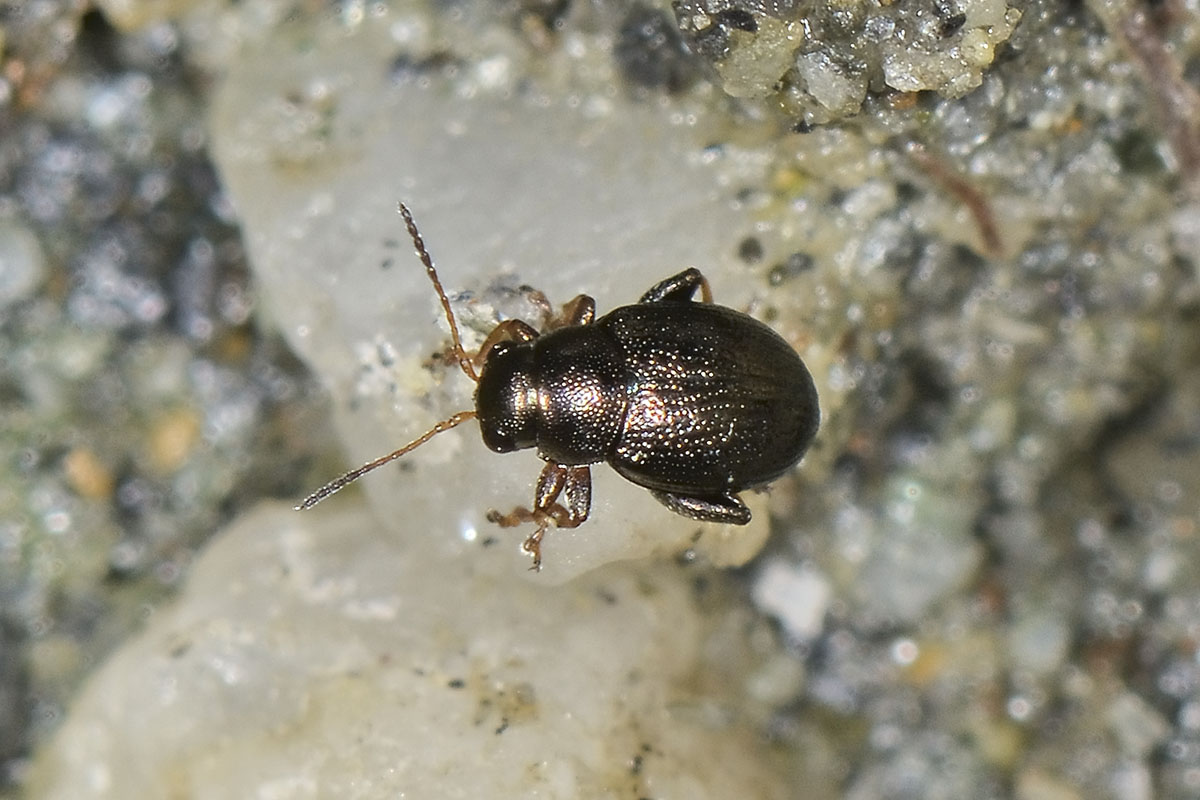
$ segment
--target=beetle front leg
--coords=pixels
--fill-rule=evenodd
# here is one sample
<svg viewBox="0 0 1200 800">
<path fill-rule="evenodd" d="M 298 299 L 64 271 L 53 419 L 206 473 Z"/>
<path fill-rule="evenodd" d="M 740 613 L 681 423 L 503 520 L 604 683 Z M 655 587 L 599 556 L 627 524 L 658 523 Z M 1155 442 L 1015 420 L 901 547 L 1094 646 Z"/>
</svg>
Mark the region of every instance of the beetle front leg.
<svg viewBox="0 0 1200 800">
<path fill-rule="evenodd" d="M 706 303 L 712 303 L 712 293 L 707 280 L 697 268 L 690 268 L 678 274 L 662 281 L 655 285 L 640 298 L 639 303 L 655 303 L 667 301 L 676 302 L 684 302 L 691 301 L 698 287 L 700 289 L 702 301 Z"/>
<path fill-rule="evenodd" d="M 560 328 L 587 325 L 591 324 L 595 317 L 595 299 L 585 294 L 578 295 L 563 306 L 557 315 L 553 313 L 551 303 L 545 294 L 539 290 L 531 290 L 528 295 L 530 300 L 540 310 L 542 317 L 542 333 Z"/>
<path fill-rule="evenodd" d="M 531 326 L 519 319 L 510 319 L 499 323 L 486 338 L 481 345 L 479 350 L 472 358 L 472 362 L 476 368 L 481 368 L 485 362 L 489 353 L 494 346 L 502 342 L 528 342 L 538 338 L 539 332 Z"/>
<path fill-rule="evenodd" d="M 580 294 L 564 305 L 558 316 L 550 320 L 547 324 L 547 329 L 553 329 L 586 325 L 591 324 L 595 317 L 595 300 L 588 295 Z"/>
<path fill-rule="evenodd" d="M 549 462 L 540 476 L 535 494 L 535 509 L 530 513 L 523 509 L 515 509 L 513 513 L 522 512 L 528 513 L 530 518 L 537 523 L 537 529 L 522 543 L 522 549 L 533 558 L 532 570 L 540 572 L 541 560 L 541 543 L 552 518 L 557 528 L 576 528 L 586 520 L 590 511 L 591 493 L 590 469 L 586 467 L 563 467 L 553 462 Z M 555 502 L 560 494 L 566 499 L 566 507 Z"/>
<path fill-rule="evenodd" d="M 534 522 L 538 527 L 528 536 L 522 545 L 522 549 L 533 557 L 532 569 L 539 572 L 541 564 L 541 542 L 552 520 L 557 528 L 575 528 L 586 520 L 590 511 L 591 491 L 590 469 L 586 467 L 565 467 L 554 462 L 547 462 L 536 484 L 534 506 L 532 510 L 522 507 L 514 508 L 509 514 L 503 515 L 493 510 L 488 513 L 487 519 L 503 527 L 514 527 L 525 522 Z M 566 507 L 556 502 L 561 495 L 566 499 Z"/>
</svg>

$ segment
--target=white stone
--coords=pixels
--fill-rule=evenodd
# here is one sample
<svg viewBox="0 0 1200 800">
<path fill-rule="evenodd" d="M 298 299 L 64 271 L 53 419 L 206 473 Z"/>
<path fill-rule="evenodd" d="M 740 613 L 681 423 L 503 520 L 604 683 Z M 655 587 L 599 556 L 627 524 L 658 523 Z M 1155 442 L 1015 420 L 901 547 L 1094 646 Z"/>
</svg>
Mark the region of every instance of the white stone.
<svg viewBox="0 0 1200 800">
<path fill-rule="evenodd" d="M 828 580 L 816 570 L 811 568 L 797 568 L 781 560 L 775 559 L 766 563 L 760 571 L 753 588 L 753 597 L 756 605 L 765 613 L 777 618 L 789 636 L 798 640 L 805 641 L 813 639 L 821 632 L 832 594 L 832 588 Z"/>
<path fill-rule="evenodd" d="M 331 507 L 301 517 L 285 507 L 267 505 L 224 532 L 196 564 L 179 604 L 154 616 L 145 632 L 124 646 L 92 679 L 34 771 L 31 796 L 46 800 L 104 798 L 381 798 L 414 797 L 561 798 L 635 796 L 706 798 L 789 796 L 747 728 L 696 710 L 736 703 L 716 692 L 694 699 L 682 686 L 693 676 L 705 625 L 690 601 L 688 571 L 678 567 L 608 567 L 563 586 L 535 585 L 514 576 L 482 577 L 474 560 L 428 557 L 416 542 L 398 543 L 375 534 L 364 511 Z"/>
</svg>

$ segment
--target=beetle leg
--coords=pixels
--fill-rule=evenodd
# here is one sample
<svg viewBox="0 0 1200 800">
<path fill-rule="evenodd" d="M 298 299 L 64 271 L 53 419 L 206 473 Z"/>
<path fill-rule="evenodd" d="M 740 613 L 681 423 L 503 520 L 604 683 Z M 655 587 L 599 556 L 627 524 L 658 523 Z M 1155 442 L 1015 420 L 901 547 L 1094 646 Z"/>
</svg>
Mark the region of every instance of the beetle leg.
<svg viewBox="0 0 1200 800">
<path fill-rule="evenodd" d="M 504 342 L 527 342 L 537 338 L 539 334 L 537 330 L 520 319 L 509 319 L 499 323 L 486 338 L 478 351 L 472 358 L 472 363 L 478 368 L 482 367 L 488 354 L 495 345 Z"/>
<path fill-rule="evenodd" d="M 576 528 L 586 520 L 590 509 L 591 493 L 590 469 L 586 467 L 563 467 L 552 462 L 542 471 L 543 479 L 553 468 L 555 488 L 552 495 L 543 495 L 541 477 L 537 489 L 535 507 L 530 516 L 537 524 L 537 529 L 522 543 L 522 549 L 533 557 L 532 570 L 540 572 L 541 560 L 541 542 L 552 519 L 557 528 Z M 561 493 L 566 499 L 566 507 L 554 501 Z"/>
<path fill-rule="evenodd" d="M 523 286 L 521 290 L 526 291 L 526 295 L 531 304 L 535 306 L 539 312 L 542 322 L 542 328 L 545 329 L 554 316 L 552 304 L 547 296 L 540 290 Z"/>
<path fill-rule="evenodd" d="M 560 528 L 574 528 L 586 520 L 590 509 L 591 490 L 590 471 L 588 467 L 565 467 L 554 462 L 547 462 L 537 481 L 533 510 L 518 506 L 505 516 L 494 510 L 487 514 L 488 520 L 503 527 L 514 527 L 525 522 L 535 522 L 538 528 L 528 536 L 522 545 L 522 549 L 533 557 L 533 570 L 540 570 L 541 560 L 540 550 L 541 542 L 551 522 Z M 567 507 L 557 503 L 559 496 L 565 494 Z"/>
<path fill-rule="evenodd" d="M 565 468 L 567 473 L 563 493 L 565 497 L 567 514 L 565 520 L 555 516 L 556 526 L 560 528 L 576 528 L 587 519 L 590 511 L 591 499 L 591 483 L 590 468 L 586 466 Z"/>
<path fill-rule="evenodd" d="M 487 511 L 487 520 L 498 524 L 500 528 L 514 528 L 524 522 L 532 522 L 539 526 L 521 544 L 521 549 L 533 557 L 533 566 L 529 568 L 536 571 L 541 570 L 541 540 L 550 526 L 551 521 L 558 522 L 560 518 L 568 518 L 569 512 L 557 503 L 558 495 L 562 494 L 569 469 L 551 461 L 546 463 L 538 478 L 538 484 L 533 491 L 533 512 L 520 505 L 504 515 L 498 511 Z"/>
<path fill-rule="evenodd" d="M 591 323 L 595 316 L 595 300 L 588 295 L 580 294 L 564 305 L 559 315 L 549 320 L 547 324 L 548 329 L 587 325 Z"/>
<path fill-rule="evenodd" d="M 514 509 L 509 516 L 520 513 L 523 517 L 527 512 L 530 519 L 536 523 L 536 529 L 522 542 L 521 549 L 532 557 L 531 570 L 540 572 L 541 562 L 541 543 L 556 510 L 564 514 L 566 510 L 553 501 L 561 491 L 563 474 L 559 469 L 553 470 L 557 485 L 553 490 L 553 495 L 543 495 L 543 482 L 550 468 L 557 466 L 551 463 L 544 469 L 535 493 L 535 506 L 532 512 L 522 508 Z"/>
<path fill-rule="evenodd" d="M 676 275 L 668 278 L 655 285 L 640 298 L 639 303 L 654 303 L 667 301 L 674 302 L 684 302 L 691 301 L 698 287 L 700 289 L 702 301 L 706 303 L 712 303 L 712 296 L 711 289 L 706 279 L 697 268 L 689 268 Z"/>
<path fill-rule="evenodd" d="M 590 324 L 595 316 L 595 300 L 588 295 L 580 294 L 564 305 L 558 314 L 554 314 L 549 300 L 543 292 L 531 288 L 528 293 L 528 298 L 538 309 L 541 313 L 542 321 L 542 332 L 560 328 L 578 326 Z"/>
<path fill-rule="evenodd" d="M 677 514 L 702 521 L 741 525 L 747 524 L 751 519 L 751 512 L 738 496 L 731 493 L 703 496 L 691 496 L 656 490 L 651 490 L 652 495 L 669 509 Z"/>
</svg>

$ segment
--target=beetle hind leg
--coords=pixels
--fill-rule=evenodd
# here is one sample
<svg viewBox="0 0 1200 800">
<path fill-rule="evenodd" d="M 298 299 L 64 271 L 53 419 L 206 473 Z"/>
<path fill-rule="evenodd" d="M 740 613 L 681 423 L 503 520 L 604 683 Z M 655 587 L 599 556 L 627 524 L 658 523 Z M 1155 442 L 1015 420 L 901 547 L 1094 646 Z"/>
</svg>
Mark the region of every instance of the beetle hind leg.
<svg viewBox="0 0 1200 800">
<path fill-rule="evenodd" d="M 739 525 L 745 525 L 751 521 L 751 513 L 749 509 L 737 495 L 731 493 L 703 496 L 694 496 L 656 490 L 650 490 L 655 499 L 672 511 L 683 516 L 702 521 Z"/>
<path fill-rule="evenodd" d="M 591 493 L 590 469 L 586 467 L 567 467 L 548 461 L 537 481 L 533 510 L 519 506 L 507 514 L 501 514 L 495 510 L 488 512 L 487 519 L 503 527 L 514 527 L 526 522 L 534 522 L 538 528 L 523 541 L 522 549 L 533 558 L 532 570 L 540 571 L 541 561 L 541 542 L 552 521 L 559 528 L 576 528 L 586 520 L 590 511 Z M 557 502 L 561 494 L 565 500 L 565 506 Z"/>
<path fill-rule="evenodd" d="M 707 280 L 699 270 L 693 267 L 685 270 L 656 284 L 640 298 L 639 303 L 655 303 L 667 301 L 674 302 L 687 302 L 692 300 L 697 289 L 701 291 L 701 298 L 704 303 L 712 303 L 712 294 Z"/>
</svg>

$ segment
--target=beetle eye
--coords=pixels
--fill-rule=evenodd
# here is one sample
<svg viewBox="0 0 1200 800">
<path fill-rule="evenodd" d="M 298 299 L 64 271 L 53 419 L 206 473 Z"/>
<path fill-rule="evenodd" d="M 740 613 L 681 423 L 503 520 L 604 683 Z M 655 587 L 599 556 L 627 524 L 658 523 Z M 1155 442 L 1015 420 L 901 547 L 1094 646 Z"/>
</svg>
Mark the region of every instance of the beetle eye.
<svg viewBox="0 0 1200 800">
<path fill-rule="evenodd" d="M 497 357 L 510 350 L 514 345 L 514 343 L 509 341 L 502 341 L 493 345 L 486 356 L 485 361 L 489 361 L 496 357 Z"/>
</svg>

